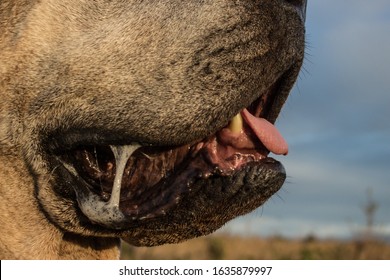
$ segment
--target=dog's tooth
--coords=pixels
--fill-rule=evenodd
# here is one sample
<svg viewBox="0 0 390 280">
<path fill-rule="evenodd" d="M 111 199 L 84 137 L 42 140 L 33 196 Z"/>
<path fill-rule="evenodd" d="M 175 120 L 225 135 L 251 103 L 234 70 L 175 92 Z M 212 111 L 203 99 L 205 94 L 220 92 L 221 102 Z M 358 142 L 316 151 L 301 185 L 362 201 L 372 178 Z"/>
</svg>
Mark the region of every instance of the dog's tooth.
<svg viewBox="0 0 390 280">
<path fill-rule="evenodd" d="M 240 133 L 243 129 L 243 121 L 242 117 L 240 113 L 238 113 L 230 122 L 228 127 L 231 132 L 236 133 Z"/>
</svg>

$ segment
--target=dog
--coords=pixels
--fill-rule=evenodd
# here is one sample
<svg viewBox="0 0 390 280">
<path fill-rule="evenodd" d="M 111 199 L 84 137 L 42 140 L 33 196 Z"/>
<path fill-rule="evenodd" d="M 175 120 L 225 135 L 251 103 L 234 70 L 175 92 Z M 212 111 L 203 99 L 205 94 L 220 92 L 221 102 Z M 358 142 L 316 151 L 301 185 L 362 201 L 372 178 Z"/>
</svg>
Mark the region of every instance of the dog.
<svg viewBox="0 0 390 280">
<path fill-rule="evenodd" d="M 137 246 L 154 246 L 167 243 L 175 243 L 211 233 L 236 217 L 253 211 L 280 189 L 287 175 L 282 164 L 268 156 L 270 152 L 277 154 L 288 154 L 288 145 L 273 125 L 299 73 L 304 57 L 306 0 L 263 0 L 151 1 L 1 0 L 0 5 L 0 199 L 0 259 L 118 259 L 120 252 L 120 239 Z"/>
</svg>

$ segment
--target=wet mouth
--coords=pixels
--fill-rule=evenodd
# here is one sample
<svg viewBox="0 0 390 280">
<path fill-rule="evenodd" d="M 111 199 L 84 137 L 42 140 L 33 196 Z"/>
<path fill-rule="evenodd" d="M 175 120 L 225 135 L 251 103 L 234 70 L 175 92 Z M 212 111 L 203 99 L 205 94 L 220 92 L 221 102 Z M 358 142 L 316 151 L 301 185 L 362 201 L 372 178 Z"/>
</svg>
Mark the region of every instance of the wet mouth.
<svg viewBox="0 0 390 280">
<path fill-rule="evenodd" d="M 59 158 L 65 168 L 79 182 L 74 187 L 80 209 L 91 222 L 115 229 L 124 229 L 130 221 L 152 219 L 167 213 L 178 204 L 183 197 L 192 192 L 192 185 L 196 180 L 214 177 L 228 177 L 241 171 L 248 165 L 268 163 L 272 159 L 267 156 L 271 153 L 287 155 L 288 147 L 286 142 L 276 128 L 266 118 L 277 92 L 274 85 L 264 94 L 247 108 L 243 109 L 220 130 L 204 139 L 180 146 L 168 147 L 140 146 L 137 142 L 126 145 L 91 146 L 87 145 L 79 146 Z"/>
</svg>

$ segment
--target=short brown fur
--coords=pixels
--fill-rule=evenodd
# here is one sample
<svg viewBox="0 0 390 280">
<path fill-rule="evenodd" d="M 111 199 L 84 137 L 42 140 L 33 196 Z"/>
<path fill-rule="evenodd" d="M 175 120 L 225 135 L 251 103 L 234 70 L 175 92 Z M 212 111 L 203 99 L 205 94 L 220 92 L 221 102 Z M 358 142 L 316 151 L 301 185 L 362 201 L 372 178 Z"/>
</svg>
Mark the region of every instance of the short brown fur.
<svg viewBox="0 0 390 280">
<path fill-rule="evenodd" d="M 102 130 L 104 140 L 116 135 L 115 141 L 132 140 L 155 145 L 178 145 L 200 139 L 220 129 L 240 110 L 247 106 L 280 77 L 285 71 L 290 70 L 292 84 L 296 77 L 303 59 L 304 31 L 302 22 L 294 6 L 286 1 L 230 1 L 226 0 L 206 1 L 145 1 L 1 0 L 0 5 L 0 181 L 0 259 L 114 259 L 119 257 L 119 234 L 84 225 L 71 194 L 55 185 L 55 168 L 48 164 L 45 145 L 55 134 L 85 131 L 98 139 L 94 132 Z M 173 243 L 188 237 L 178 229 L 177 233 L 166 233 Z M 269 119 L 275 121 L 284 100 L 283 98 L 270 114 Z M 136 230 L 130 235 L 135 238 L 140 234 Z M 229 218 L 243 213 L 229 213 Z"/>
</svg>

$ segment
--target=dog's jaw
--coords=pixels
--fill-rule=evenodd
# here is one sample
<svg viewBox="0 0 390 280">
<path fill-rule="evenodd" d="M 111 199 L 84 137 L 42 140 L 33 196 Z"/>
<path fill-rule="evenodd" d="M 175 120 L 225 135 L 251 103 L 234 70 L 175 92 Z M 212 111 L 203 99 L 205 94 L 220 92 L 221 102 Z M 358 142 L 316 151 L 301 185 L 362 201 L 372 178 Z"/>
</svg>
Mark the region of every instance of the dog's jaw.
<svg viewBox="0 0 390 280">
<path fill-rule="evenodd" d="M 57 151 L 55 156 L 56 166 L 61 165 L 66 168 L 57 168 L 56 172 L 59 178 L 67 178 L 75 192 L 80 210 L 88 219 L 87 226 L 97 226 L 117 231 L 127 240 L 138 245 L 153 245 L 179 241 L 212 232 L 234 217 L 247 213 L 261 205 L 282 186 L 286 176 L 283 165 L 267 156 L 270 151 L 277 154 L 287 154 L 287 145 L 274 126 L 266 120 L 267 116 L 273 109 L 275 98 L 281 94 L 284 81 L 278 81 L 278 86 L 273 86 L 249 107 L 244 109 L 225 126 L 215 133 L 195 142 L 175 147 L 142 147 L 137 144 L 100 147 L 76 146 L 74 150 Z M 224 212 L 210 212 L 206 209 L 224 209 Z M 157 224 L 160 231 L 151 231 L 151 226 Z M 189 213 L 183 213 L 182 209 L 186 209 Z M 192 213 L 188 218 L 183 216 Z M 241 205 L 241 209 L 237 209 L 237 205 Z M 120 202 L 117 198 L 121 194 Z M 175 228 L 180 226 L 181 231 Z"/>
<path fill-rule="evenodd" d="M 98 2 L 84 2 L 69 0 L 64 2 L 56 1 L 36 1 L 26 21 L 14 31 L 6 65 L 2 79 L 5 83 L 11 109 L 7 108 L 17 144 L 35 181 L 35 197 L 47 218 L 61 230 L 82 235 L 107 236 L 119 236 L 139 245 L 152 245 L 179 241 L 212 232 L 233 218 L 251 211 L 263 203 L 282 186 L 286 175 L 282 165 L 268 157 L 264 144 L 249 152 L 223 150 L 229 141 L 217 138 L 231 119 L 245 108 L 255 114 L 251 104 L 275 86 L 277 92 L 270 101 L 265 100 L 261 117 L 274 123 L 298 74 L 303 59 L 304 31 L 301 12 L 296 8 L 306 1 L 167 1 L 160 5 L 146 1 L 136 2 L 130 8 L 125 2 L 121 2 L 127 9 L 109 9 L 121 1 Z M 90 214 L 76 198 L 81 190 L 94 194 L 104 208 L 110 199 L 113 184 L 99 192 L 91 185 L 91 180 L 85 180 L 73 163 L 88 161 L 88 153 L 95 147 L 124 146 L 135 142 L 164 149 L 168 146 L 181 147 L 186 152 L 176 151 L 177 161 L 186 163 L 183 173 L 171 177 L 172 184 L 164 183 L 153 189 L 154 184 L 136 187 L 142 194 L 138 197 L 129 196 L 119 203 L 119 208 L 109 207 L 116 217 L 113 222 L 96 218 L 96 213 Z M 109 181 L 116 176 L 110 159 L 102 170 L 84 164 L 92 175 L 101 175 Z M 149 188 L 156 190 L 150 203 L 143 203 Z M 195 161 L 187 161 L 188 149 L 195 149 Z M 87 9 L 100 12 L 93 17 L 84 13 Z M 143 147 L 134 153 L 134 158 L 141 152 L 148 156 Z M 70 6 L 73 17 L 66 16 Z M 161 177 L 153 175 L 157 183 Z M 122 193 L 129 193 L 122 185 Z M 234 156 L 225 161 L 225 155 Z M 215 157 L 208 157 L 215 150 Z M 164 21 L 163 26 L 155 18 Z"/>
</svg>

